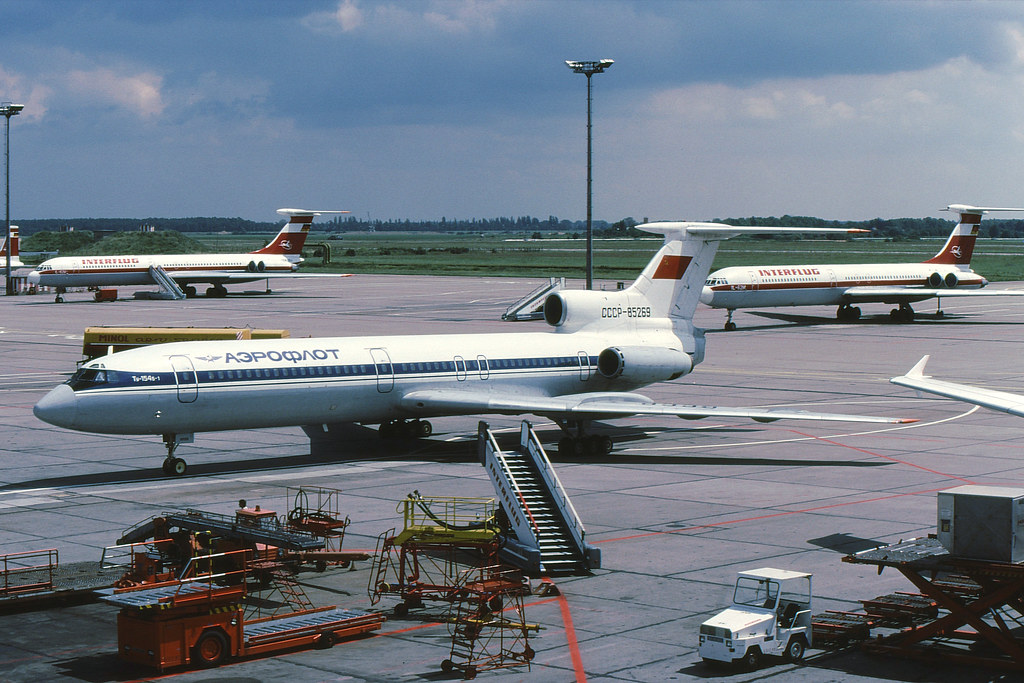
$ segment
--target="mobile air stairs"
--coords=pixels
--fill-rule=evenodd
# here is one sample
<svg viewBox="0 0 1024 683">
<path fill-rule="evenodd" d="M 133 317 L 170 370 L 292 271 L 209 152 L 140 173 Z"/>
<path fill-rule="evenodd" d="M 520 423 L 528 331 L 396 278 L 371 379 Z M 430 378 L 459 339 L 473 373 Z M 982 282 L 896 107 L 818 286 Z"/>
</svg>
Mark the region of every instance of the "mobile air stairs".
<svg viewBox="0 0 1024 683">
<path fill-rule="evenodd" d="M 543 304 L 549 294 L 559 291 L 565 287 L 565 277 L 550 277 L 547 283 L 542 285 L 524 297 L 507 308 L 502 317 L 502 321 L 523 321 L 544 319 Z"/>
<path fill-rule="evenodd" d="M 509 531 L 507 540 L 500 552 L 501 559 L 532 574 L 571 575 L 583 574 L 600 567 L 600 549 L 585 542 L 585 530 L 529 421 L 522 421 L 519 448 L 514 451 L 502 451 L 486 423 L 480 421 L 478 432 L 478 454 L 495 488 L 500 506 L 507 520 Z"/>
<path fill-rule="evenodd" d="M 161 292 L 155 295 L 151 294 L 148 298 L 161 298 L 177 300 L 186 299 L 186 294 L 162 267 L 158 265 L 149 266 L 148 272 L 153 281 L 160 286 Z"/>
</svg>

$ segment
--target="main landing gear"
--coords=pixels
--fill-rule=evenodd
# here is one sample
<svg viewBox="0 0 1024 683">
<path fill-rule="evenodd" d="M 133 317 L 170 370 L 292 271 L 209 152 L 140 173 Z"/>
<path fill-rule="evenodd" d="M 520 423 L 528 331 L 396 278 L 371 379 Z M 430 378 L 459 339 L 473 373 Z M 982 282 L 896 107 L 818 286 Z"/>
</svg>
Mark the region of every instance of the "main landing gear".
<svg viewBox="0 0 1024 683">
<path fill-rule="evenodd" d="M 558 442 L 558 454 L 562 457 L 595 456 L 603 456 L 609 454 L 614 449 L 614 444 L 611 438 L 605 435 L 586 435 L 584 423 L 580 422 L 570 422 L 559 421 L 558 425 L 566 434 Z"/>
<path fill-rule="evenodd" d="M 206 296 L 212 298 L 222 298 L 227 296 L 227 290 L 223 285 L 218 283 L 206 289 Z"/>
<path fill-rule="evenodd" d="M 905 303 L 901 303 L 898 309 L 892 309 L 889 314 L 890 318 L 893 322 L 914 322 L 915 314 L 910 305 Z"/>
<path fill-rule="evenodd" d="M 167 449 L 167 455 L 163 463 L 162 468 L 165 475 L 172 476 L 183 476 L 187 471 L 187 463 L 182 459 L 174 456 L 174 452 L 178 445 L 182 443 L 192 443 L 194 439 L 193 434 L 163 434 L 162 439 Z"/>
<path fill-rule="evenodd" d="M 858 320 L 861 316 L 861 308 L 845 303 L 840 305 L 836 314 L 837 319 L 841 321 L 851 321 Z"/>
<path fill-rule="evenodd" d="M 58 286 L 56 289 L 55 303 L 63 303 L 64 299 L 63 294 L 67 293 L 66 292 L 66 288 L 62 286 Z"/>
<path fill-rule="evenodd" d="M 399 419 L 381 423 L 378 430 L 379 434 L 382 438 L 408 438 L 412 439 L 429 437 L 433 432 L 432 426 L 429 421 L 416 419 L 412 420 Z"/>
</svg>

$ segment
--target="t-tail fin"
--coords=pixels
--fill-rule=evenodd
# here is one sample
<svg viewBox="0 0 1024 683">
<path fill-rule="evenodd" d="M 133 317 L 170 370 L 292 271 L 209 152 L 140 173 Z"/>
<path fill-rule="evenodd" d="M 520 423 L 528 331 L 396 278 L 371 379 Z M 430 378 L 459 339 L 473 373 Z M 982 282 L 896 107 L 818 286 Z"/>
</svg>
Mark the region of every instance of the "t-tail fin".
<svg viewBox="0 0 1024 683">
<path fill-rule="evenodd" d="M 277 210 L 277 213 L 290 217 L 288 221 L 271 243 L 260 249 L 249 253 L 258 254 L 283 254 L 291 260 L 298 260 L 315 216 L 330 213 L 334 214 L 349 213 L 345 211 L 319 211 L 283 208 Z"/>
<path fill-rule="evenodd" d="M 1012 208 L 978 207 L 960 204 L 951 204 L 942 210 L 954 212 L 959 214 L 959 220 L 943 247 L 936 255 L 923 263 L 942 264 L 969 267 L 980 226 L 982 216 L 986 213 L 994 211 L 1024 211 L 1022 208 Z"/>
<path fill-rule="evenodd" d="M 10 225 L 10 241 L 11 245 L 10 260 L 12 269 L 16 267 L 25 267 L 19 258 L 19 229 L 17 225 Z M 7 259 L 8 257 L 6 236 L 0 242 L 0 270 L 5 270 L 7 266 Z"/>
</svg>

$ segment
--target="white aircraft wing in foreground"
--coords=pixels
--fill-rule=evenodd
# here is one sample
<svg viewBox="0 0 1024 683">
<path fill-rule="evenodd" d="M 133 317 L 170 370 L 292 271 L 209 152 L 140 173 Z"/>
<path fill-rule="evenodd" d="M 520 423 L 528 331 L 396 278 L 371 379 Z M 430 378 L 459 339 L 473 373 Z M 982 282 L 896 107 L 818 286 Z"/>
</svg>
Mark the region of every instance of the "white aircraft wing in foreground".
<svg viewBox="0 0 1024 683">
<path fill-rule="evenodd" d="M 923 373 L 930 356 L 926 355 L 904 376 L 890 378 L 891 383 L 915 389 L 920 397 L 924 393 L 933 394 L 977 405 L 994 410 L 1024 417 L 1024 395 L 976 387 L 968 385 L 933 379 Z"/>
<path fill-rule="evenodd" d="M 676 416 L 685 419 L 700 419 L 708 417 L 751 419 L 760 422 L 771 422 L 782 419 L 793 419 L 831 421 L 909 423 L 917 420 L 777 409 L 736 408 L 658 403 L 643 395 L 634 392 L 624 393 L 611 392 L 554 396 L 496 396 L 484 393 L 476 394 L 453 390 L 436 389 L 409 392 L 403 398 L 403 405 L 410 410 L 449 414 L 458 413 L 470 414 L 489 413 L 517 415 L 527 413 L 545 416 L 554 419 L 595 420 L 644 415 Z"/>
</svg>

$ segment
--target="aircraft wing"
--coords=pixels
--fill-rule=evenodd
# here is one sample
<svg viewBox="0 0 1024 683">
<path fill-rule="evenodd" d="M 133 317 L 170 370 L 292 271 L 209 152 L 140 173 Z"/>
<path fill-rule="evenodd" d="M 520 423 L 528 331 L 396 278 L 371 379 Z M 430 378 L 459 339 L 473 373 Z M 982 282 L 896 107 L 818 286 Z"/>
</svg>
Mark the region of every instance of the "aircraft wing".
<svg viewBox="0 0 1024 683">
<path fill-rule="evenodd" d="M 481 413 L 518 414 L 530 413 L 554 418 L 595 420 L 636 415 L 657 415 L 674 416 L 686 419 L 699 419 L 707 417 L 746 418 L 761 422 L 770 422 L 781 419 L 886 423 L 910 423 L 918 420 L 912 419 L 811 412 L 799 410 L 744 408 L 730 408 L 656 403 L 651 399 L 638 393 L 618 392 L 592 393 L 555 396 L 533 395 L 505 395 L 449 389 L 429 389 L 409 392 L 403 397 L 402 405 L 409 410 L 426 415 L 457 412 L 465 414 Z"/>
<path fill-rule="evenodd" d="M 204 271 L 200 272 L 188 271 L 168 271 L 168 275 L 177 282 L 182 283 L 198 282 L 202 283 L 225 282 L 247 282 L 267 279 L 286 278 L 327 278 L 350 277 L 352 273 L 278 273 L 223 271 Z"/>
<path fill-rule="evenodd" d="M 854 286 L 847 289 L 843 292 L 843 299 L 849 302 L 878 302 L 889 303 L 914 302 L 934 298 L 989 296 L 1024 296 L 1024 290 L 996 290 L 939 288 Z"/>
<path fill-rule="evenodd" d="M 904 376 L 890 378 L 891 383 L 915 389 L 920 397 L 925 393 L 933 394 L 950 398 L 1019 416 L 1024 417 L 1024 395 L 981 388 L 946 381 L 936 380 L 923 373 L 930 356 L 926 355 Z"/>
</svg>

